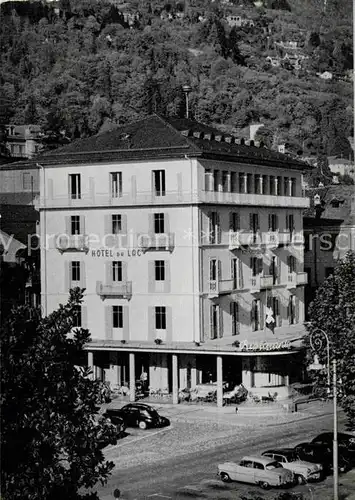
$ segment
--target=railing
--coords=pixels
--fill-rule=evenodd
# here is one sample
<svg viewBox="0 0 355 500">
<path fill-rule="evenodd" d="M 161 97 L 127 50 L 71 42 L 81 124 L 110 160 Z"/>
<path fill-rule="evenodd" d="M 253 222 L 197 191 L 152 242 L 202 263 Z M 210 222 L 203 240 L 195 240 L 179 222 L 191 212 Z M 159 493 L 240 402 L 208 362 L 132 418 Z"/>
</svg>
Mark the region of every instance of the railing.
<svg viewBox="0 0 355 500">
<path fill-rule="evenodd" d="M 281 245 L 287 245 L 291 243 L 291 233 L 289 232 L 278 232 L 278 244 Z"/>
<path fill-rule="evenodd" d="M 209 280 L 208 285 L 208 292 L 210 295 L 214 295 L 216 296 L 222 294 L 227 294 L 232 292 L 238 289 L 238 285 L 234 279 L 230 279 L 228 280 Z"/>
<path fill-rule="evenodd" d="M 261 243 L 261 238 L 258 234 L 251 231 L 235 231 L 237 232 L 229 231 L 229 249 L 231 250 L 240 248 L 240 247 L 253 245 Z"/>
<path fill-rule="evenodd" d="M 297 281 L 297 285 L 306 285 L 308 282 L 308 276 L 306 272 L 298 272 L 297 275 L 296 279 Z"/>
<path fill-rule="evenodd" d="M 287 288 L 294 288 L 297 284 L 297 276 L 296 272 L 291 272 L 293 273 L 288 273 L 287 278 Z"/>
<path fill-rule="evenodd" d="M 263 289 L 269 288 L 273 287 L 274 283 L 274 278 L 271 274 L 266 276 L 255 276 L 251 277 L 250 282 L 250 289 L 255 292 L 257 292 Z"/>
<path fill-rule="evenodd" d="M 101 296 L 101 298 L 112 297 L 120 297 L 125 298 L 129 300 L 132 296 L 132 281 L 119 282 L 111 284 L 104 284 L 99 281 L 96 284 L 96 290 L 97 294 Z"/>
<path fill-rule="evenodd" d="M 67 235 L 61 234 L 63 235 L 57 235 L 55 239 L 55 245 L 58 250 L 62 253 L 66 251 L 81 251 L 87 253 L 89 249 L 88 240 L 88 235 Z"/>
<path fill-rule="evenodd" d="M 310 204 L 310 200 L 306 197 L 281 196 L 260 194 L 252 194 L 208 191 L 201 191 L 199 195 L 199 201 L 213 203 L 231 203 L 241 205 L 265 206 L 278 207 L 308 208 Z"/>
<path fill-rule="evenodd" d="M 261 289 L 270 288 L 273 286 L 274 282 L 274 278 L 272 275 L 268 275 L 260 278 L 260 287 Z"/>
<path fill-rule="evenodd" d="M 150 234 L 139 234 L 137 240 L 138 240 L 138 244 L 144 251 L 153 250 L 165 250 L 171 252 L 174 250 L 175 244 L 175 233 L 152 233 Z"/>
</svg>

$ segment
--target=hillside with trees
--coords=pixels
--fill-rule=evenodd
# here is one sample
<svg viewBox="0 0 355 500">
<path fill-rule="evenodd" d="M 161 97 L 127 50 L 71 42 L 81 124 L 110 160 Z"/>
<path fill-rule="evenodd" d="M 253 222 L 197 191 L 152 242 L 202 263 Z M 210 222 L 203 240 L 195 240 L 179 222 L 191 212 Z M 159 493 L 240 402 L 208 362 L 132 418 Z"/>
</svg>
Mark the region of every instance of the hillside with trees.
<svg viewBox="0 0 355 500">
<path fill-rule="evenodd" d="M 0 114 L 7 117 L 9 122 L 39 124 L 50 134 L 63 134 L 71 139 L 88 136 L 142 117 L 153 112 L 169 115 L 184 115 L 185 98 L 182 92 L 182 84 L 191 85 L 190 104 L 191 115 L 200 121 L 239 134 L 252 123 L 263 123 L 258 135 L 270 148 L 284 142 L 292 152 L 349 156 L 352 152 L 347 138 L 353 134 L 352 79 L 353 54 L 352 37 L 352 4 L 350 0 L 327 0 L 326 11 L 322 0 L 288 0 L 241 1 L 175 0 L 159 1 L 128 0 L 124 4 L 117 0 L 60 0 L 54 3 L 28 2 L 7 2 L 1 5 L 1 59 L 0 94 L 8 105 Z"/>
</svg>

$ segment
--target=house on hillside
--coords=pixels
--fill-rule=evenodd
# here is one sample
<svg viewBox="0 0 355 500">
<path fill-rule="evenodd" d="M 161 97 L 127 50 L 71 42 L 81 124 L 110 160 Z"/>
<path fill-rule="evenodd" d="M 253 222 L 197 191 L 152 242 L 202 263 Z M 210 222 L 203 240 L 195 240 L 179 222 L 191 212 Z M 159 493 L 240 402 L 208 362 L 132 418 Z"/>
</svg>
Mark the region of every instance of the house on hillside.
<svg viewBox="0 0 355 500">
<path fill-rule="evenodd" d="M 11 156 L 19 158 L 31 158 L 40 152 L 42 148 L 42 136 L 41 127 L 37 125 L 14 125 L 6 125 L 6 136 L 5 141 L 6 147 L 10 155 Z"/>
<path fill-rule="evenodd" d="M 316 73 L 316 75 L 320 78 L 324 80 L 331 80 L 333 78 L 333 74 L 331 72 L 327 71 L 326 71 L 322 73 Z"/>
<path fill-rule="evenodd" d="M 254 21 L 247 18 L 243 18 L 242 16 L 236 15 L 231 15 L 227 16 L 226 21 L 230 27 L 238 27 L 238 28 L 247 26 L 250 27 L 254 27 Z"/>
</svg>

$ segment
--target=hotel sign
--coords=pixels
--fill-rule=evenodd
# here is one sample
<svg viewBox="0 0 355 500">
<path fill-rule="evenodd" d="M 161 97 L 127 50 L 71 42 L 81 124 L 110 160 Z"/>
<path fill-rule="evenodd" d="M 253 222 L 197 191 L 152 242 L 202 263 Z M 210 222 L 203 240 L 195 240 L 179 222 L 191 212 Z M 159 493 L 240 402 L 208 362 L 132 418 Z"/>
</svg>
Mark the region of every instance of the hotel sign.
<svg viewBox="0 0 355 500">
<path fill-rule="evenodd" d="M 290 341 L 282 341 L 278 342 L 270 343 L 263 341 L 256 343 L 250 343 L 246 340 L 240 343 L 240 350 L 245 352 L 246 351 L 258 351 L 262 352 L 269 351 L 278 351 L 289 350 L 291 349 L 291 345 Z"/>
<path fill-rule="evenodd" d="M 143 251 L 142 249 L 127 249 L 123 250 L 103 249 L 100 249 L 96 250 L 91 250 L 91 257 L 101 258 L 132 257 L 142 256 L 144 252 Z"/>
</svg>

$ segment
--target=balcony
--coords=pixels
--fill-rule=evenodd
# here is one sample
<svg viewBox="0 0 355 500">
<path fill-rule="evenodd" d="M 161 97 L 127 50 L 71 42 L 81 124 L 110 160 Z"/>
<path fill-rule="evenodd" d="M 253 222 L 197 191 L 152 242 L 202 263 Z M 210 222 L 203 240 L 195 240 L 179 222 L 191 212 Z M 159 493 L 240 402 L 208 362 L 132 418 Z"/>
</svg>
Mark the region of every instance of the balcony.
<svg viewBox="0 0 355 500">
<path fill-rule="evenodd" d="M 287 288 L 290 289 L 295 288 L 297 285 L 297 273 L 295 272 L 291 272 L 293 273 L 288 273 L 287 278 Z"/>
<path fill-rule="evenodd" d="M 308 281 L 308 276 L 306 272 L 298 272 L 296 277 L 297 285 L 307 285 Z"/>
<path fill-rule="evenodd" d="M 166 251 L 173 252 L 175 245 L 175 233 L 153 233 L 149 234 L 138 234 L 138 244 L 144 252 L 151 250 L 156 251 Z"/>
<path fill-rule="evenodd" d="M 235 280 L 231 279 L 227 280 L 209 280 L 208 285 L 208 294 L 210 298 L 219 296 L 220 295 L 228 294 L 233 292 L 237 290 L 238 286 Z"/>
<path fill-rule="evenodd" d="M 279 231 L 270 231 L 266 233 L 263 233 L 263 243 L 269 248 L 277 248 L 279 245 Z"/>
<path fill-rule="evenodd" d="M 96 291 L 103 301 L 106 298 L 122 298 L 130 300 L 132 296 L 132 282 L 130 281 L 120 282 L 108 284 L 104 284 L 99 281 L 96 284 Z"/>
<path fill-rule="evenodd" d="M 291 233 L 289 232 L 278 232 L 278 245 L 289 245 L 291 242 Z"/>
<path fill-rule="evenodd" d="M 274 278 L 271 274 L 266 276 L 255 276 L 251 277 L 250 282 L 250 287 L 251 293 L 257 293 L 261 291 L 259 290 L 270 288 L 274 285 Z"/>
<path fill-rule="evenodd" d="M 68 251 L 83 252 L 87 253 L 89 250 L 88 239 L 88 235 L 70 235 L 62 234 L 56 236 L 55 241 L 55 245 L 58 250 L 62 253 Z"/>
<path fill-rule="evenodd" d="M 241 247 L 261 244 L 261 238 L 260 234 L 249 231 L 235 231 L 237 232 L 229 231 L 229 249 L 232 250 L 241 248 Z"/>
<path fill-rule="evenodd" d="M 209 191 L 201 191 L 199 197 L 201 202 L 210 203 L 232 203 L 237 205 L 254 206 L 282 207 L 295 208 L 308 208 L 310 203 L 309 197 L 281 196 L 262 194 L 253 194 Z"/>
</svg>

